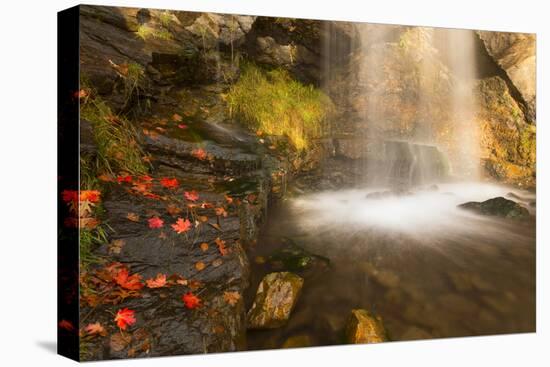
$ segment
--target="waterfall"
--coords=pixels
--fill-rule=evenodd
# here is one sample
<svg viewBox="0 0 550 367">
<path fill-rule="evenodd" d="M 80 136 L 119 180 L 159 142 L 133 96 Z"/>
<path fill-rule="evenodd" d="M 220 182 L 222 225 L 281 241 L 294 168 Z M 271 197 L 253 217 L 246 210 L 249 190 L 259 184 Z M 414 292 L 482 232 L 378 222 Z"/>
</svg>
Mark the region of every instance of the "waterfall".
<svg viewBox="0 0 550 367">
<path fill-rule="evenodd" d="M 351 75 L 347 85 L 353 92 L 349 93 L 349 105 L 359 109 L 354 135 L 363 136 L 363 168 L 368 184 L 390 187 L 406 187 L 429 184 L 447 179 L 449 175 L 462 179 L 477 179 L 479 175 L 479 145 L 478 130 L 475 118 L 477 112 L 475 96 L 473 90 L 476 74 L 474 31 L 409 27 L 375 24 L 356 24 L 356 31 L 358 48 L 350 55 Z M 440 40 L 444 47 L 436 47 L 435 37 Z"/>
</svg>

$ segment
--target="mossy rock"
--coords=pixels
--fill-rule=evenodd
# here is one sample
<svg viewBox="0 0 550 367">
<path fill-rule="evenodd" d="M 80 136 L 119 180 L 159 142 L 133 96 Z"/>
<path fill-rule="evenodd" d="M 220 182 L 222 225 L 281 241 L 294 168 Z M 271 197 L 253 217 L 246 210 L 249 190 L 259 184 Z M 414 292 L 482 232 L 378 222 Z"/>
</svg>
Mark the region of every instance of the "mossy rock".
<svg viewBox="0 0 550 367">
<path fill-rule="evenodd" d="M 375 317 L 366 310 L 364 309 L 353 309 L 347 324 L 346 331 L 346 338 L 348 343 L 353 344 L 363 344 L 378 343 L 388 341 L 387 333 L 383 325 L 381 318 Z"/>
<path fill-rule="evenodd" d="M 323 270 L 328 269 L 330 262 L 328 258 L 314 254 L 304 249 L 298 245 L 292 240 L 287 237 L 282 240 L 284 246 L 268 257 L 268 265 L 274 270 L 282 270 L 295 272 L 303 276 L 308 277 Z"/>
<path fill-rule="evenodd" d="M 261 282 L 259 286 L 252 306 L 247 315 L 248 321 L 248 329 L 270 329 L 283 326 L 287 322 L 299 296 L 304 280 L 299 276 L 289 272 L 277 272 L 266 275 Z"/>
<path fill-rule="evenodd" d="M 468 210 L 484 215 L 494 216 L 513 219 L 524 219 L 529 217 L 529 211 L 516 202 L 500 197 L 490 199 L 483 202 L 469 202 L 459 205 L 459 207 Z"/>
</svg>

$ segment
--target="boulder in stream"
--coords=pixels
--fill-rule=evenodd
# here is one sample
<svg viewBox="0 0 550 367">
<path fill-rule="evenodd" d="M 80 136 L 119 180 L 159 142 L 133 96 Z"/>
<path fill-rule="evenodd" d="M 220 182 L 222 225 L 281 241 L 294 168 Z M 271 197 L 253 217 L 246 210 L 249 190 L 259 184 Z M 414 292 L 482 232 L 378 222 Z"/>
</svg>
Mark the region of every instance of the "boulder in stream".
<svg viewBox="0 0 550 367">
<path fill-rule="evenodd" d="M 384 327 L 381 318 L 374 316 L 364 309 L 354 309 L 352 311 L 346 327 L 346 338 L 349 344 L 366 344 L 383 342 L 388 341 L 387 335 Z"/>
<path fill-rule="evenodd" d="M 495 216 L 513 219 L 524 219 L 529 217 L 529 211 L 519 204 L 511 200 L 501 197 L 498 197 L 481 202 L 468 202 L 457 206 L 460 208 L 472 211 L 482 215 Z"/>
<path fill-rule="evenodd" d="M 280 327 L 286 323 L 296 303 L 304 281 L 301 277 L 289 272 L 276 272 L 266 275 L 260 283 L 253 304 L 247 315 L 248 321 L 248 329 L 268 329 Z"/>
</svg>

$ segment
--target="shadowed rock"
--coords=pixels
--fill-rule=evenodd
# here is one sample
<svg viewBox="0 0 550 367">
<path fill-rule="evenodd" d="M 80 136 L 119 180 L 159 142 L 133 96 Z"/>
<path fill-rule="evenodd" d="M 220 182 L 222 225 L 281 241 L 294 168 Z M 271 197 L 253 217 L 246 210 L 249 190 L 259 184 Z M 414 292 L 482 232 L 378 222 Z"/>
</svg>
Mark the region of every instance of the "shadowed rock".
<svg viewBox="0 0 550 367">
<path fill-rule="evenodd" d="M 483 202 L 469 202 L 459 205 L 458 207 L 484 215 L 515 219 L 524 219 L 529 217 L 529 211 L 525 208 L 513 201 L 500 197 L 490 199 Z"/>
</svg>

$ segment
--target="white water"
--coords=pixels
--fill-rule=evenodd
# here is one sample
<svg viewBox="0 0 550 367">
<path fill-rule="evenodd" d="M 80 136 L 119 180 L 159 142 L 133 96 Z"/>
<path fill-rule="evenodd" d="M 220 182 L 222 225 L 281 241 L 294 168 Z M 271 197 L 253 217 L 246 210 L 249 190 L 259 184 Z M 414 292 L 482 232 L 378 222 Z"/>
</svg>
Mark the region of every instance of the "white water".
<svg viewBox="0 0 550 367">
<path fill-rule="evenodd" d="M 480 229 L 488 230 L 482 226 L 493 219 L 479 216 L 457 207 L 460 204 L 471 201 L 481 201 L 500 196 L 505 196 L 512 191 L 509 187 L 477 182 L 438 184 L 438 190 L 419 189 L 409 195 L 384 197 L 380 198 L 366 198 L 367 194 L 381 191 L 374 188 L 331 191 L 302 196 L 291 201 L 290 206 L 296 217 L 300 219 L 300 227 L 308 231 L 314 231 L 327 229 L 346 232 L 372 228 L 389 230 L 414 235 L 448 235 L 452 232 L 474 231 L 478 224 Z M 527 202 L 534 199 L 534 195 L 527 192 L 518 192 L 517 190 L 513 192 L 525 200 L 524 205 L 528 207 Z"/>
</svg>

